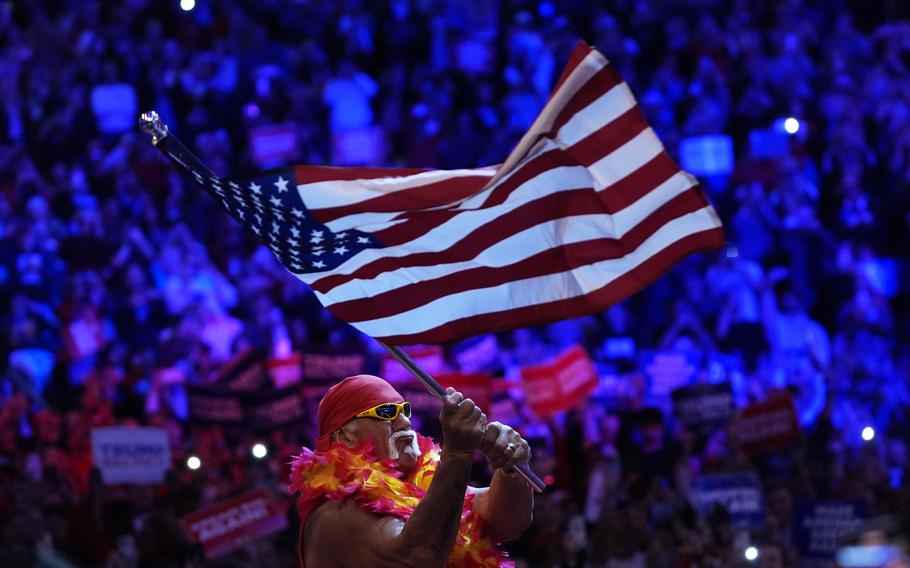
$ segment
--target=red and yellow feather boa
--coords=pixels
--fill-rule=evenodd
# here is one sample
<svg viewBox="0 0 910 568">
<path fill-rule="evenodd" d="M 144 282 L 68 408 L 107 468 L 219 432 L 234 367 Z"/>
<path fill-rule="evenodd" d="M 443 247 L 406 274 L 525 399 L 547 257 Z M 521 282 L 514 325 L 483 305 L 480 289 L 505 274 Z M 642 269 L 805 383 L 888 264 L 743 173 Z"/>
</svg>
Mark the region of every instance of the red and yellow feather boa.
<svg viewBox="0 0 910 568">
<path fill-rule="evenodd" d="M 421 457 L 408 479 L 404 479 L 392 460 L 379 461 L 373 455 L 373 446 L 368 441 L 353 448 L 336 441 L 325 451 L 312 451 L 306 448 L 293 459 L 290 490 L 301 493 L 297 503 L 303 524 L 311 512 L 326 500 L 341 501 L 348 498 L 353 499 L 363 510 L 380 515 L 391 515 L 407 521 L 425 494 L 434 476 L 439 458 L 439 447 L 426 437 L 418 436 Z M 505 553 L 498 551 L 490 540 L 482 534 L 482 520 L 473 514 L 474 495 L 469 492 L 465 497 L 458 535 L 447 564 L 451 567 L 496 568 L 512 565 Z"/>
</svg>

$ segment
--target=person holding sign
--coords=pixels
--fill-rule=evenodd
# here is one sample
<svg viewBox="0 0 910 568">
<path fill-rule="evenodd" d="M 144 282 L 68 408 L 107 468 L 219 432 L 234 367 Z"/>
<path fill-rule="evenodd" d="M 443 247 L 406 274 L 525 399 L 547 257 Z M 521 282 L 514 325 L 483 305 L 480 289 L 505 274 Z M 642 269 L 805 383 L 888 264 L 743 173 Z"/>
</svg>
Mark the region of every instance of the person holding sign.
<svg viewBox="0 0 910 568">
<path fill-rule="evenodd" d="M 292 463 L 291 490 L 299 493 L 298 506 L 302 522 L 299 546 L 300 567 L 345 566 L 501 566 L 506 556 L 493 545 L 517 536 L 532 523 L 533 490 L 513 469 L 529 460 L 529 445 L 513 428 L 490 421 L 472 401 L 449 387 L 439 416 L 444 436 L 442 449 L 410 428 L 410 405 L 386 380 L 365 374 L 345 379 L 329 389 L 318 408 L 319 437 L 314 451 L 304 448 Z M 489 488 L 474 488 L 467 485 L 474 452 L 481 451 L 496 469 Z"/>
</svg>

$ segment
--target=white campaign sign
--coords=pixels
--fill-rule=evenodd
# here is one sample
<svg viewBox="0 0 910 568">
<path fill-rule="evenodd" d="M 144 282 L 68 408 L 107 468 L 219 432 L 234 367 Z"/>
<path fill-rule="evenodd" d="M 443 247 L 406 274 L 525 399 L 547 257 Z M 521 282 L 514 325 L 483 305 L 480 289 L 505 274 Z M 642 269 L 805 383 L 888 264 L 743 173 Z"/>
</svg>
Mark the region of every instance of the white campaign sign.
<svg viewBox="0 0 910 568">
<path fill-rule="evenodd" d="M 93 463 L 101 472 L 105 484 L 129 483 L 136 484 L 156 484 L 162 482 L 171 462 L 169 442 L 166 431 L 160 428 L 144 427 L 106 427 L 92 429 L 91 436 Z"/>
</svg>

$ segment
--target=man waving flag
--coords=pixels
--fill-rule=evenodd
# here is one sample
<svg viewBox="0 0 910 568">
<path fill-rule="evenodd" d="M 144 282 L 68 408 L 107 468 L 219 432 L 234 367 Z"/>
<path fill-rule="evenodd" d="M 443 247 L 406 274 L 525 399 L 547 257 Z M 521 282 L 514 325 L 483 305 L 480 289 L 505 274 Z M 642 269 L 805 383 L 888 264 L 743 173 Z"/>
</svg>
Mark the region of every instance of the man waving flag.
<svg viewBox="0 0 910 568">
<path fill-rule="evenodd" d="M 296 166 L 247 177 L 219 178 L 177 159 L 233 217 L 254 231 L 292 273 L 311 287 L 326 308 L 365 333 L 388 344 L 443 343 L 478 334 L 564 319 L 602 310 L 648 285 L 689 253 L 722 247 L 722 224 L 692 175 L 678 168 L 643 117 L 630 90 L 601 53 L 580 42 L 541 114 L 503 164 L 491 167 L 456 170 Z"/>
</svg>

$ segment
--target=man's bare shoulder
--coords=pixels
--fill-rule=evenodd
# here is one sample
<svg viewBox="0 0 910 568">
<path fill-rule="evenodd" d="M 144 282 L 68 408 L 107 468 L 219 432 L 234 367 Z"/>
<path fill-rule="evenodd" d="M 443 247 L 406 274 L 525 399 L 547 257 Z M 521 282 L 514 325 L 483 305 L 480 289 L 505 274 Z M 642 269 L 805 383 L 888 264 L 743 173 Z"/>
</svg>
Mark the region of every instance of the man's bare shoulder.
<svg viewBox="0 0 910 568">
<path fill-rule="evenodd" d="M 358 504 L 351 499 L 340 501 L 327 501 L 311 512 L 307 519 L 304 530 L 305 565 L 309 568 L 319 568 L 323 566 L 336 566 L 357 565 L 370 556 L 374 557 L 378 550 L 388 548 L 389 540 L 399 535 L 405 523 L 396 517 L 378 516 L 362 510 Z"/>
</svg>

